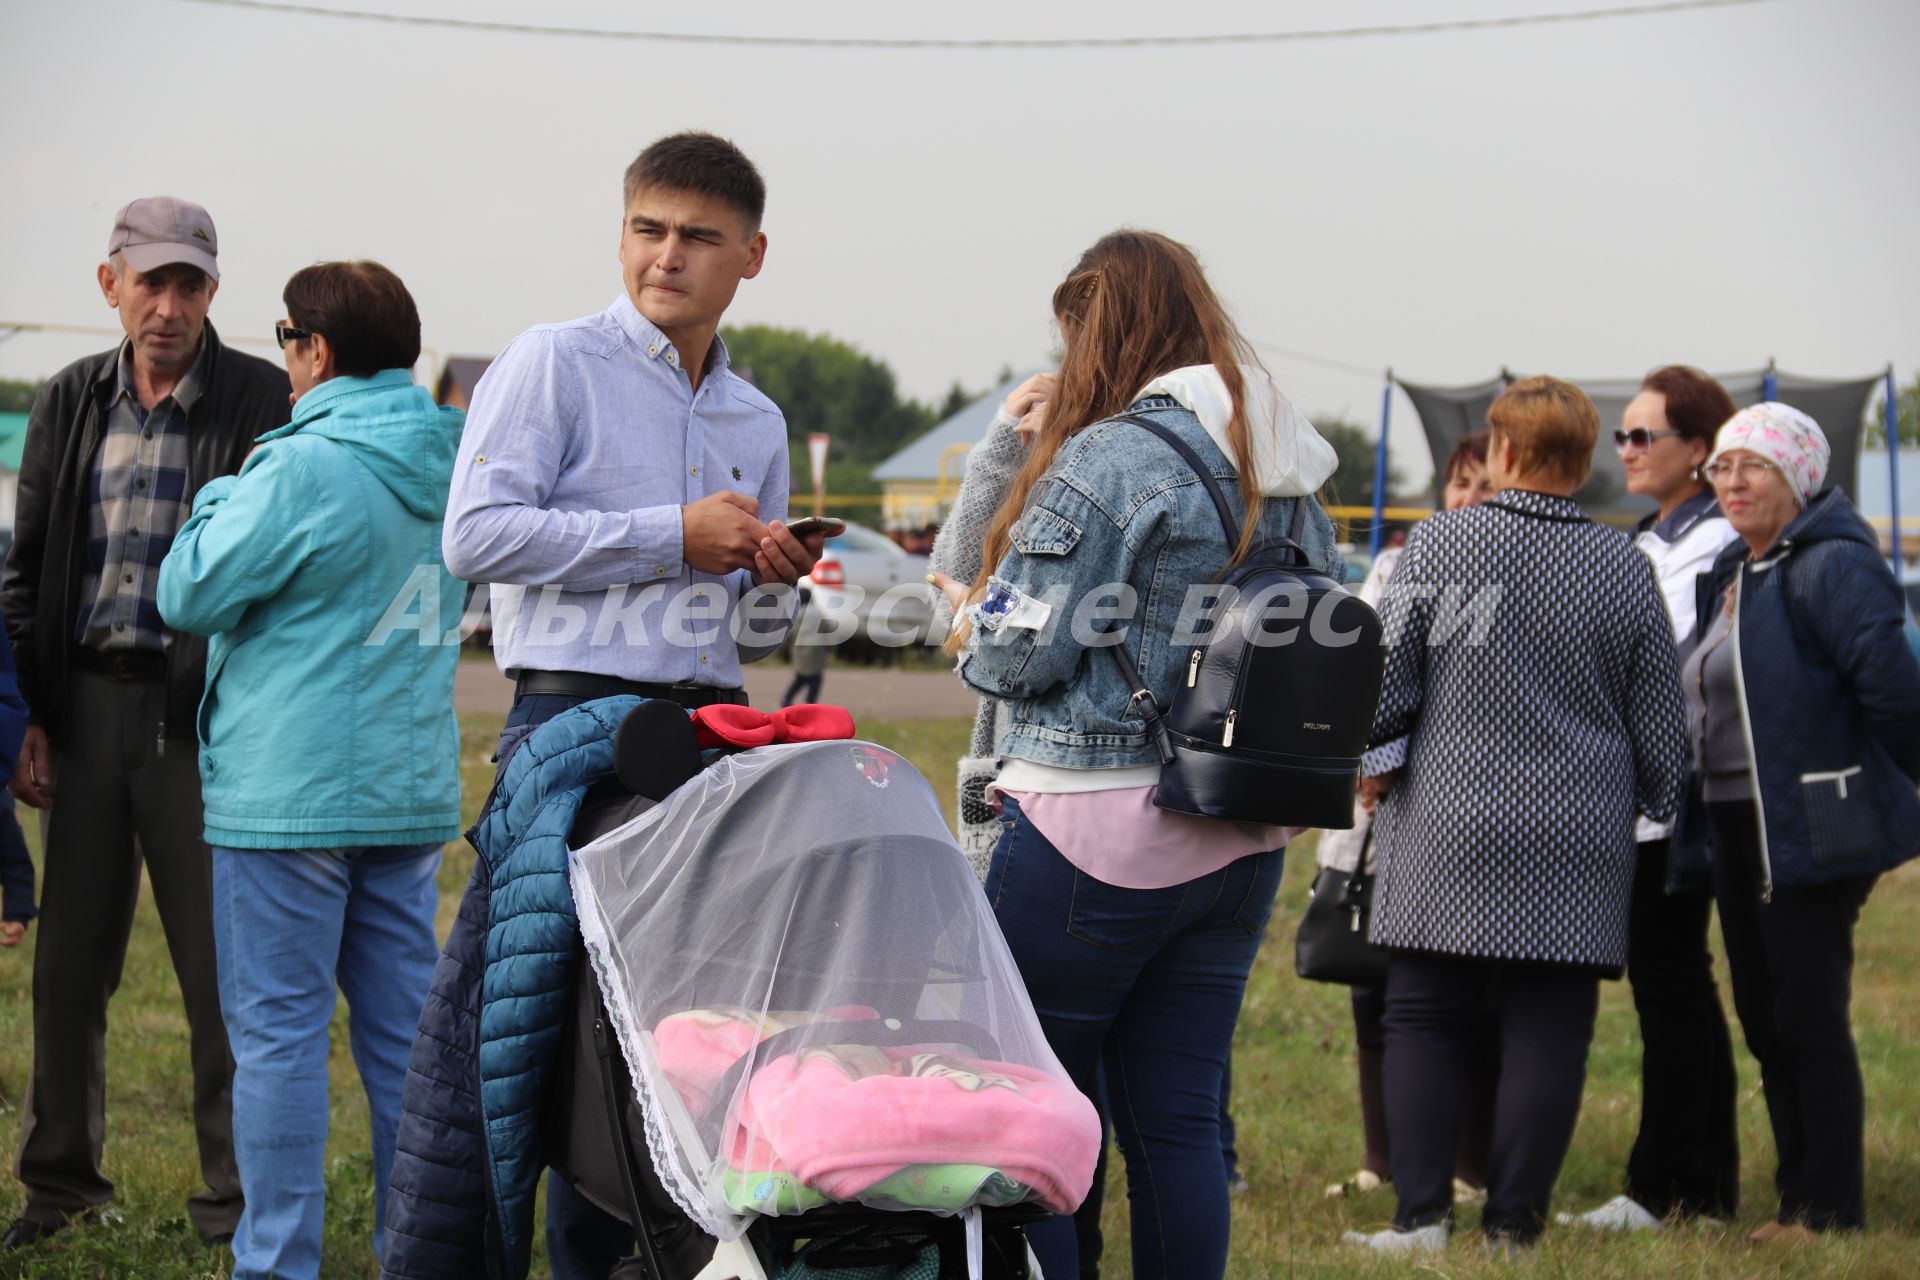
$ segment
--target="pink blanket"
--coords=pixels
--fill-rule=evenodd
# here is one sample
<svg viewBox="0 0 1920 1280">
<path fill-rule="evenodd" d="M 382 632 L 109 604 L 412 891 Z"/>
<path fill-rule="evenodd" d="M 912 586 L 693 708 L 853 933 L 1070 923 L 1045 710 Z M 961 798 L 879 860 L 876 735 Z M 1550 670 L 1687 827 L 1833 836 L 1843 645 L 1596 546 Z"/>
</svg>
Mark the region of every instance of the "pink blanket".
<svg viewBox="0 0 1920 1280">
<path fill-rule="evenodd" d="M 655 1028 L 656 1049 L 663 1072 L 695 1116 L 709 1109 L 711 1093 L 729 1068 L 757 1043 L 790 1028 L 828 1019 L 843 1021 L 873 1019 L 877 1012 L 862 1006 L 843 1006 L 820 1013 L 770 1010 L 762 1016 L 736 1009 L 687 1011 L 664 1018 Z"/>
<path fill-rule="evenodd" d="M 849 1200 L 908 1165 L 967 1164 L 989 1166 L 1030 1188 L 1050 1210 L 1069 1213 L 1086 1198 L 1098 1154 L 1101 1130 L 1092 1104 L 1067 1081 L 1026 1066 L 965 1058 L 924 1047 L 885 1047 L 826 1043 L 780 1056 L 755 1070 L 728 1129 L 726 1157 L 735 1169 L 786 1172 L 835 1200 Z M 870 1009 L 835 1009 L 824 1017 L 781 1012 L 762 1019 L 736 1011 L 693 1011 L 663 1020 L 655 1034 L 662 1068 L 691 1108 L 703 1112 L 725 1069 L 761 1039 L 806 1022 L 872 1018 Z"/>
</svg>

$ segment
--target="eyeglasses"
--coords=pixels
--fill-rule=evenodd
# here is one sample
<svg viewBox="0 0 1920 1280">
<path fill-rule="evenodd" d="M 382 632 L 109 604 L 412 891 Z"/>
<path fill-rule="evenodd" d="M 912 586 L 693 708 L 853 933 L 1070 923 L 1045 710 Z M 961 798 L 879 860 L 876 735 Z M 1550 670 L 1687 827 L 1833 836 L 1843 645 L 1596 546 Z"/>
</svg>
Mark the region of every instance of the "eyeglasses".
<svg viewBox="0 0 1920 1280">
<path fill-rule="evenodd" d="M 308 340 L 315 335 L 310 331 L 284 323 L 276 323 L 274 327 L 275 338 L 280 349 L 284 350 L 290 341 Z"/>
<path fill-rule="evenodd" d="M 1705 469 L 1707 477 L 1715 483 L 1731 480 L 1736 476 L 1755 481 L 1769 473 L 1780 474 L 1782 469 L 1772 462 L 1759 458 L 1719 459 L 1709 464 Z"/>
<path fill-rule="evenodd" d="M 1630 430 L 1614 430 L 1613 435 L 1618 450 L 1629 452 L 1643 452 L 1651 448 L 1653 441 L 1667 437 L 1680 436 L 1681 432 L 1673 429 L 1654 431 L 1644 428 L 1637 428 Z"/>
</svg>

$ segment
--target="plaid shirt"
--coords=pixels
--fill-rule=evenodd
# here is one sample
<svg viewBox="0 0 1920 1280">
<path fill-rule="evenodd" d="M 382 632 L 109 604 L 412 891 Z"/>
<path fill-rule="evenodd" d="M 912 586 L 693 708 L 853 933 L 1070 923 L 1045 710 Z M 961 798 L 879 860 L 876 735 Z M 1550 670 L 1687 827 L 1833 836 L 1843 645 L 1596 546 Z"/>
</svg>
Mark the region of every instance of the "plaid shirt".
<svg viewBox="0 0 1920 1280">
<path fill-rule="evenodd" d="M 105 433 L 90 480 L 88 567 L 76 629 L 78 641 L 100 651 L 143 650 L 165 652 L 168 633 L 156 602 L 159 568 L 189 512 L 187 412 L 198 397 L 205 372 L 207 343 L 172 393 L 149 410 L 142 406 L 132 380 L 131 342 L 121 346 L 118 390 L 108 412 Z"/>
</svg>

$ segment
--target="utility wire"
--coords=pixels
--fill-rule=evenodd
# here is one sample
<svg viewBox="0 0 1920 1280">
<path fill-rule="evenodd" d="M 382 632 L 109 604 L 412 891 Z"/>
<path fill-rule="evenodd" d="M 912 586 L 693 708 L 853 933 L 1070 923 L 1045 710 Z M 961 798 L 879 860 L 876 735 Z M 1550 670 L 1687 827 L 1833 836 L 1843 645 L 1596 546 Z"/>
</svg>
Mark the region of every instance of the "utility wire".
<svg viewBox="0 0 1920 1280">
<path fill-rule="evenodd" d="M 1003 37 L 977 38 L 814 36 L 729 34 L 589 28 L 343 9 L 270 0 L 180 0 L 184 2 L 275 13 L 482 32 L 661 43 L 850 50 L 1057 50 L 1266 44 L 1412 35 L 1596 21 L 1758 4 L 1769 0 L 1667 0 L 1657 3 L 1545 13 L 1371 26 L 1266 32 L 1140 36 Z"/>
<path fill-rule="evenodd" d="M 1292 360 L 1308 363 L 1332 369 L 1371 377 L 1383 375 L 1384 366 L 1371 366 L 1302 351 L 1255 339 L 1248 339 L 1249 344 L 1257 350 Z"/>
</svg>

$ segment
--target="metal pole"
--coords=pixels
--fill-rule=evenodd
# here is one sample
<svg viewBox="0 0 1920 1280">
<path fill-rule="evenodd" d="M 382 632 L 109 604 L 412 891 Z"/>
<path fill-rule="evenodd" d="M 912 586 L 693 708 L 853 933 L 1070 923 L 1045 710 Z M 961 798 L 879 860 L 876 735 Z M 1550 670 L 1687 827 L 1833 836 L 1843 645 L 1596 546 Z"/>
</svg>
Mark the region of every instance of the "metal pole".
<svg viewBox="0 0 1920 1280">
<path fill-rule="evenodd" d="M 1899 472 L 1898 404 L 1897 387 L 1893 368 L 1890 363 L 1885 376 L 1885 420 L 1888 454 L 1888 467 L 1890 491 L 1890 509 L 1892 520 L 1891 541 L 1892 565 L 1897 578 L 1900 574 L 1904 562 L 1902 542 Z"/>
<path fill-rule="evenodd" d="M 1383 511 L 1386 499 L 1385 489 L 1388 471 L 1388 435 L 1390 423 L 1391 398 L 1394 384 L 1391 368 L 1386 370 L 1381 403 L 1380 425 L 1374 470 L 1372 526 L 1370 536 L 1369 552 L 1370 560 L 1376 560 L 1381 549 Z"/>
</svg>

